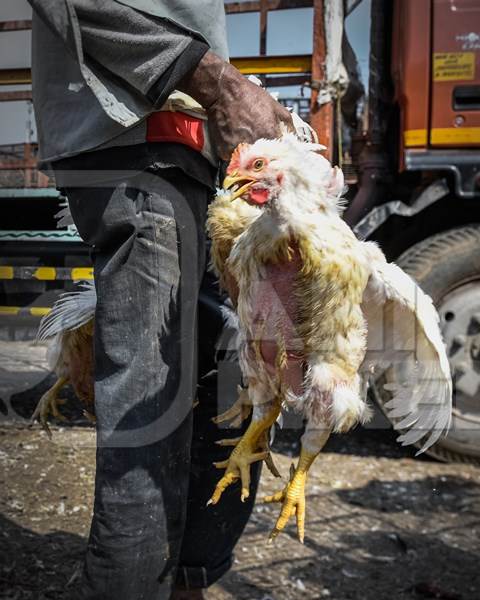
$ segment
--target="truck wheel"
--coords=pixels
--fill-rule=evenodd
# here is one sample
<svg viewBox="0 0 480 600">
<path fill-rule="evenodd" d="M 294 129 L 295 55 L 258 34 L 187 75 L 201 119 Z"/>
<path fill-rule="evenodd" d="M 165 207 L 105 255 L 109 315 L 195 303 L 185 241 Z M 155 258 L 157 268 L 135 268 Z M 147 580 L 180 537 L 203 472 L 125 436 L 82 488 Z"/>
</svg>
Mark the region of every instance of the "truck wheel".
<svg viewBox="0 0 480 600">
<path fill-rule="evenodd" d="M 454 384 L 454 405 L 451 431 L 426 452 L 439 460 L 471 463 L 480 465 L 480 224 L 472 224 L 447 231 L 430 237 L 415 245 L 402 254 L 396 262 L 417 281 L 423 290 L 431 296 L 440 316 L 442 331 L 451 367 Z M 375 395 L 381 405 L 388 400 L 386 391 L 377 387 Z"/>
</svg>

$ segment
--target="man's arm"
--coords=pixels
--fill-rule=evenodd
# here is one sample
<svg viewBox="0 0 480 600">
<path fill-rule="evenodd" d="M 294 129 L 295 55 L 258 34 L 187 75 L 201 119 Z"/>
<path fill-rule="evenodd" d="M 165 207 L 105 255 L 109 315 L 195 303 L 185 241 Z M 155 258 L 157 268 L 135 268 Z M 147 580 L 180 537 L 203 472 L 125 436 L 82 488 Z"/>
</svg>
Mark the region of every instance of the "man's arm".
<svg viewBox="0 0 480 600">
<path fill-rule="evenodd" d="M 202 58 L 197 65 L 177 86 L 179 90 L 185 92 L 199 102 L 206 110 L 209 117 L 210 133 L 217 153 L 221 159 L 228 160 L 234 148 L 241 142 L 253 142 L 260 138 L 275 138 L 281 134 L 281 122 L 289 129 L 293 129 L 292 120 L 289 112 L 260 87 L 250 82 L 234 67 L 209 51 Z"/>
<path fill-rule="evenodd" d="M 155 106 L 160 107 L 174 88 L 185 92 L 200 103 L 207 110 L 213 146 L 221 159 L 228 160 L 234 148 L 241 142 L 252 142 L 261 137 L 272 138 L 280 136 L 280 122 L 292 129 L 291 117 L 288 111 L 263 90 L 246 79 L 238 70 L 209 50 L 208 45 L 188 32 L 163 19 L 147 15 L 118 4 L 111 15 L 100 9 L 92 10 L 90 0 L 83 0 L 89 7 L 88 11 L 78 9 L 85 51 L 93 58 L 146 95 Z"/>
<path fill-rule="evenodd" d="M 252 142 L 261 137 L 273 138 L 281 134 L 280 124 L 284 123 L 292 129 L 290 113 L 266 92 L 246 79 L 231 65 L 209 50 L 207 43 L 189 31 L 165 19 L 147 14 L 116 2 L 104 2 L 96 0 L 72 0 L 70 6 L 74 9 L 80 32 L 82 49 L 86 60 L 111 73 L 128 88 L 142 96 L 156 108 L 160 108 L 174 88 L 184 92 L 199 102 L 207 110 L 213 146 L 221 159 L 228 160 L 234 148 L 241 142 Z M 61 37 L 67 35 L 66 16 L 54 10 L 59 7 L 58 0 L 29 0 L 33 7 L 52 29 L 57 31 Z"/>
<path fill-rule="evenodd" d="M 151 102 L 157 109 L 163 104 L 182 78 L 197 65 L 209 48 L 208 44 L 187 30 L 165 19 L 147 14 L 116 2 L 95 2 L 91 0 L 74 0 L 75 9 L 81 32 L 83 50 L 86 58 L 112 73 Z"/>
</svg>

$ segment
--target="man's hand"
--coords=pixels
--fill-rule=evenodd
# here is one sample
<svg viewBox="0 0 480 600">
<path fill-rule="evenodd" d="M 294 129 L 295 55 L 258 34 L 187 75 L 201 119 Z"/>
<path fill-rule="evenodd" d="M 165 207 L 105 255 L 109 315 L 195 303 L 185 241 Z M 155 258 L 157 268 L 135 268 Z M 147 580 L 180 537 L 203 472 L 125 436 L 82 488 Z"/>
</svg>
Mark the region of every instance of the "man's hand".
<svg viewBox="0 0 480 600">
<path fill-rule="evenodd" d="M 281 135 L 281 123 L 285 124 L 288 129 L 293 130 L 292 120 L 289 112 L 261 88 L 250 82 L 234 67 L 209 51 L 204 56 L 195 69 L 181 81 L 177 87 L 198 101 L 206 109 L 209 119 L 209 129 L 214 147 L 219 157 L 223 160 L 228 161 L 235 147 L 242 142 L 252 143 L 260 138 L 275 138 Z"/>
</svg>

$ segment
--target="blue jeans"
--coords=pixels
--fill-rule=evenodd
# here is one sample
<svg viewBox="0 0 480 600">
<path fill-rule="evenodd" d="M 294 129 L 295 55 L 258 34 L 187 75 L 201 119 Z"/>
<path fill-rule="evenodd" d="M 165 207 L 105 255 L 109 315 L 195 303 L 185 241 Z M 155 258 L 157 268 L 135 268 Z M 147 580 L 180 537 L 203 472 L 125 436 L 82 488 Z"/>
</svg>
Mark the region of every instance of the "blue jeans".
<svg viewBox="0 0 480 600">
<path fill-rule="evenodd" d="M 215 347 L 229 311 L 228 302 L 220 293 L 211 275 L 206 273 L 207 253 L 204 225 L 211 191 L 178 169 L 158 167 L 95 187 L 66 188 L 73 217 L 83 240 L 91 244 L 98 300 L 95 325 L 95 405 L 97 420 L 97 449 L 94 511 L 80 596 L 92 600 L 167 600 L 175 584 L 188 588 L 208 587 L 231 567 L 232 553 L 252 510 L 260 466 L 252 468 L 252 494 L 246 503 L 240 503 L 238 485 L 227 490 L 218 506 L 205 506 L 221 474 L 211 463 L 226 459 L 231 450 L 214 444 L 215 440 L 241 435 L 241 430 L 221 431 L 210 418 L 235 400 L 239 373 L 233 355 Z M 224 394 L 219 397 L 218 370 L 227 383 Z"/>
</svg>

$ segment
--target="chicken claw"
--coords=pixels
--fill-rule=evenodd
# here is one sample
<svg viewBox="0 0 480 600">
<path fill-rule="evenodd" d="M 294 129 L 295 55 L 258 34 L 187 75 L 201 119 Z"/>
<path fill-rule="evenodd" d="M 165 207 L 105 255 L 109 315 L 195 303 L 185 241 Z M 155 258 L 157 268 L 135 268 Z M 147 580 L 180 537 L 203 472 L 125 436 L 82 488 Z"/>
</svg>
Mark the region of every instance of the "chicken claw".
<svg viewBox="0 0 480 600">
<path fill-rule="evenodd" d="M 269 537 L 269 542 L 272 542 L 284 528 L 291 517 L 296 515 L 297 521 L 297 529 L 299 541 L 303 544 L 304 538 L 305 510 L 305 491 L 306 473 L 301 475 L 296 473 L 295 469 L 292 464 L 291 471 L 290 480 L 284 489 L 263 499 L 263 503 L 274 503 L 278 502 L 282 503 L 281 511 L 274 528 Z"/>
<path fill-rule="evenodd" d="M 270 451 L 264 444 L 265 434 L 275 421 L 280 411 L 280 405 L 275 403 L 267 413 L 260 418 L 253 418 L 246 432 L 236 445 L 229 459 L 218 463 L 213 463 L 217 468 L 226 469 L 225 473 L 218 483 L 211 498 L 206 505 L 217 504 L 226 488 L 240 478 L 242 486 L 241 491 L 241 499 L 243 503 L 249 496 L 250 480 L 250 468 L 251 464 L 260 460 L 267 460 L 270 455 Z M 221 440 L 218 444 L 224 446 L 233 444 L 234 440 Z"/>
<path fill-rule="evenodd" d="M 281 478 L 281 475 L 276 466 L 273 460 L 272 455 L 270 451 L 270 444 L 269 437 L 270 439 L 270 434 L 269 430 L 264 432 L 263 441 L 261 446 L 263 450 L 268 451 L 268 455 L 265 459 L 265 464 L 273 476 L 277 478 Z"/>
<path fill-rule="evenodd" d="M 281 475 L 278 470 L 273 460 L 270 450 L 268 439 L 268 432 L 265 432 L 264 436 L 264 440 L 261 445 L 260 449 L 267 453 L 265 460 L 265 464 L 274 477 L 281 478 Z M 228 438 L 216 441 L 215 443 L 220 446 L 225 447 L 231 446 L 235 446 L 242 440 L 242 436 L 237 438 Z M 222 463 L 215 463 L 216 465 L 220 464 L 226 466 L 229 461 L 225 461 Z"/>
<path fill-rule="evenodd" d="M 305 526 L 305 509 L 306 505 L 305 494 L 305 488 L 308 470 L 318 453 L 312 454 L 302 449 L 297 467 L 292 464 L 290 470 L 290 480 L 282 491 L 276 493 L 263 499 L 263 503 L 271 503 L 278 502 L 282 503 L 281 511 L 274 528 L 269 537 L 270 542 L 274 540 L 285 527 L 292 516 L 296 516 L 298 540 L 302 543 L 304 542 Z"/>
<path fill-rule="evenodd" d="M 265 460 L 270 452 L 267 451 L 255 452 L 249 441 L 243 438 L 234 449 L 229 459 L 224 461 L 213 464 L 219 469 L 226 468 L 225 474 L 218 483 L 212 496 L 207 505 L 213 504 L 217 504 L 226 488 L 240 477 L 242 485 L 241 496 L 241 501 L 244 502 L 249 497 L 250 479 L 250 468 L 251 464 L 260 460 Z"/>
<path fill-rule="evenodd" d="M 48 390 L 41 398 L 31 418 L 32 425 L 37 419 L 41 424 L 46 433 L 51 440 L 52 434 L 48 424 L 48 418 L 50 414 L 60 421 L 66 421 L 66 419 L 60 412 L 58 408 L 59 405 L 64 405 L 67 401 L 63 399 L 59 399 L 58 395 L 61 389 L 68 383 L 68 379 L 60 377 L 51 389 Z"/>
<path fill-rule="evenodd" d="M 238 397 L 235 403 L 225 412 L 211 419 L 216 425 L 230 421 L 230 427 L 237 428 L 241 426 L 242 422 L 246 420 L 249 417 L 252 410 L 252 403 L 248 394 L 248 389 L 238 386 L 237 389 L 238 393 Z"/>
</svg>

